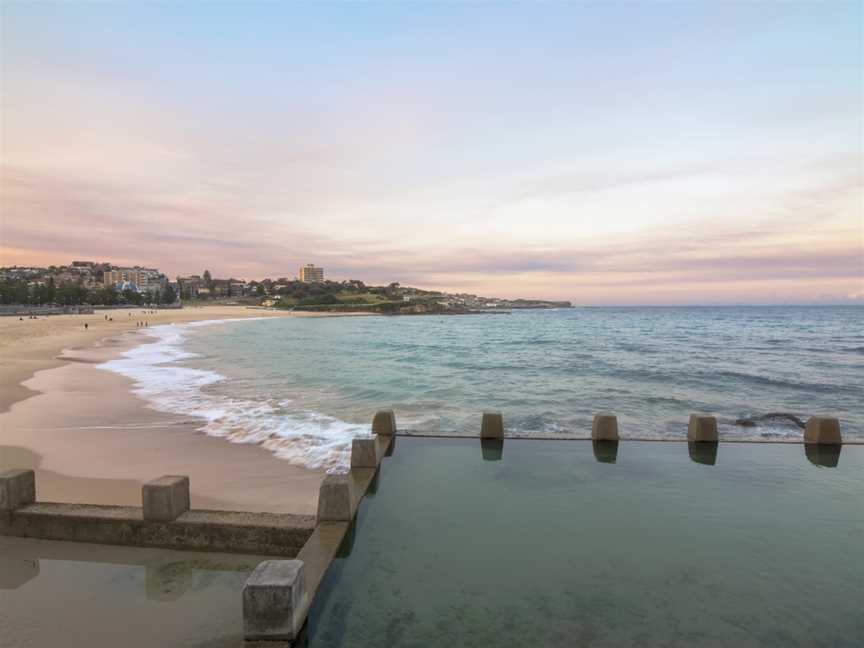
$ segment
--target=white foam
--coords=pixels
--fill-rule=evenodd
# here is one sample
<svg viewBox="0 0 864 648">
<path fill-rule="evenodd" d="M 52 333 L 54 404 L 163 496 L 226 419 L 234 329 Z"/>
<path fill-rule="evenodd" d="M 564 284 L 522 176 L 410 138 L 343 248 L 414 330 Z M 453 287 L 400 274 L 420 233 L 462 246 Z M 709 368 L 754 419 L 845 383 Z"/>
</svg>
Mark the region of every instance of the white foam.
<svg viewBox="0 0 864 648">
<path fill-rule="evenodd" d="M 126 376 L 134 381 L 133 392 L 147 401 L 149 406 L 159 411 L 196 417 L 203 421 L 200 430 L 212 436 L 224 438 L 232 442 L 258 444 L 270 450 L 279 458 L 308 468 L 323 468 L 330 472 L 345 472 L 350 464 L 351 441 L 357 437 L 369 436 L 368 426 L 348 423 L 320 413 L 305 411 L 287 411 L 291 400 L 258 401 L 209 393 L 204 387 L 228 380 L 225 376 L 213 371 L 181 366 L 176 363 L 200 357 L 182 347 L 189 329 L 223 323 L 230 320 L 209 320 L 189 324 L 156 326 L 142 331 L 156 340 L 125 351 L 120 357 L 96 366 Z"/>
</svg>

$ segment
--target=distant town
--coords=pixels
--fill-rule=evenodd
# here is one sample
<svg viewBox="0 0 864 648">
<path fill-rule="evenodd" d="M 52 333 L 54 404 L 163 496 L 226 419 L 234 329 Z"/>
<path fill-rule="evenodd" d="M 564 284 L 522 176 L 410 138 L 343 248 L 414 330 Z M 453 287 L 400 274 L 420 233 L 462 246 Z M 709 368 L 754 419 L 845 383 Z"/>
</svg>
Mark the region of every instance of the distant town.
<svg viewBox="0 0 864 648">
<path fill-rule="evenodd" d="M 0 267 L 0 304 L 7 308 L 14 306 L 64 307 L 83 306 L 149 306 L 178 307 L 185 303 L 203 302 L 234 303 L 264 307 L 314 311 L 369 311 L 393 314 L 463 313 L 498 311 L 526 308 L 571 308 L 571 302 L 536 300 L 491 298 L 461 293 L 455 294 L 403 286 L 396 282 L 383 286 L 368 286 L 360 280 L 331 281 L 325 278 L 324 268 L 311 264 L 301 265 L 296 277 L 249 281 L 233 278 L 214 278 L 208 269 L 200 275 L 178 276 L 172 281 L 156 268 L 117 266 L 107 262 L 73 261 L 70 265 L 42 267 Z"/>
</svg>

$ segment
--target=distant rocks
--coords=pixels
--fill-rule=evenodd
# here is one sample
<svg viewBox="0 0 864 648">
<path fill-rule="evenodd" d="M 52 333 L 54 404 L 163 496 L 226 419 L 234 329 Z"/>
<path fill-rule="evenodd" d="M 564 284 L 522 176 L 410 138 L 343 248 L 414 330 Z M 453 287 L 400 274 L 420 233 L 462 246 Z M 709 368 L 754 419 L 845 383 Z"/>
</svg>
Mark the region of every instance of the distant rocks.
<svg viewBox="0 0 864 648">
<path fill-rule="evenodd" d="M 740 418 L 735 420 L 735 425 L 743 427 L 757 427 L 760 423 L 768 421 L 784 421 L 793 424 L 803 430 L 806 426 L 805 422 L 797 416 L 789 413 L 777 412 L 747 418 Z"/>
</svg>

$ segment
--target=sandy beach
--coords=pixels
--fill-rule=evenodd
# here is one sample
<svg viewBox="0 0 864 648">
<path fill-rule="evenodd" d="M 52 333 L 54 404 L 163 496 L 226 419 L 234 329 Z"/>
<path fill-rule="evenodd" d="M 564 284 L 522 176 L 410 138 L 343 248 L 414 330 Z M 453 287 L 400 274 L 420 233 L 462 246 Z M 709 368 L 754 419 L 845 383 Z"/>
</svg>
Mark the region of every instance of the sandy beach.
<svg viewBox="0 0 864 648">
<path fill-rule="evenodd" d="M 31 467 L 37 471 L 37 496 L 39 500 L 140 505 L 141 483 L 165 474 L 190 475 L 194 508 L 303 513 L 315 513 L 318 487 L 324 471 L 308 470 L 275 458 L 268 450 L 252 445 L 235 444 L 196 432 L 199 420 L 155 412 L 130 391 L 132 382 L 122 376 L 95 368 L 95 364 L 105 362 L 146 339 L 135 323 L 146 319 L 150 326 L 208 320 L 259 317 L 308 317 L 322 314 L 274 311 L 233 306 L 208 306 L 144 314 L 141 309 L 98 311 L 92 315 L 67 315 L 20 321 L 17 317 L 0 317 L 0 470 Z"/>
</svg>

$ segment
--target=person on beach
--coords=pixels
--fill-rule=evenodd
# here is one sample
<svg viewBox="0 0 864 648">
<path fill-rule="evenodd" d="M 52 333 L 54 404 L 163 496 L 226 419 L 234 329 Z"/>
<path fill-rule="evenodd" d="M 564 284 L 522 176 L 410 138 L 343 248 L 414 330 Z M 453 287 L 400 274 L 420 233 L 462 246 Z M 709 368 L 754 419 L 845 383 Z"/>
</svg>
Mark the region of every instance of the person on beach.
<svg viewBox="0 0 864 648">
<path fill-rule="evenodd" d="M 87 324 L 85 321 L 84 326 L 85 332 L 88 328 L 88 322 Z"/>
</svg>

